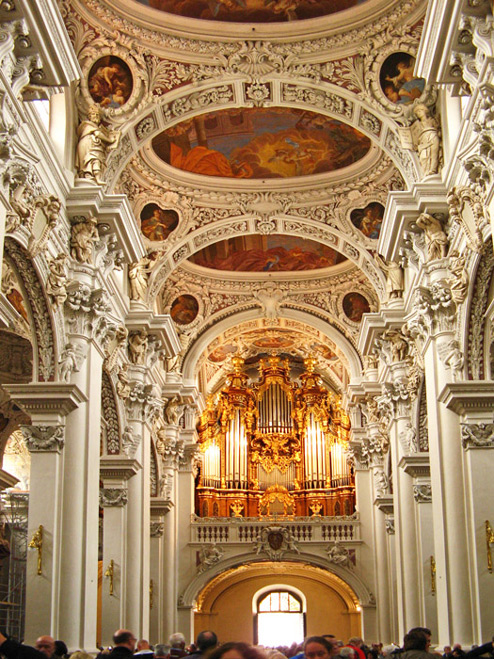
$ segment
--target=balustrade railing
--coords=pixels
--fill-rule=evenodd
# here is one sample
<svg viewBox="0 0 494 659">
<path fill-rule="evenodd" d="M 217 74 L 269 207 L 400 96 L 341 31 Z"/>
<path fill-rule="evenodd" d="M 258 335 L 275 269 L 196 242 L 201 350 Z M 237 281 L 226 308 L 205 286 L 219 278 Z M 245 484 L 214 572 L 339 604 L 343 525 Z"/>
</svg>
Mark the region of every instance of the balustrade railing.
<svg viewBox="0 0 494 659">
<path fill-rule="evenodd" d="M 294 540 L 300 543 L 311 543 L 318 542 L 322 543 L 360 541 L 360 521 L 357 513 L 349 517 L 314 517 L 295 518 L 276 516 L 257 518 L 232 517 L 228 518 L 211 517 L 203 518 L 193 515 L 191 522 L 191 543 L 243 544 L 255 542 L 262 529 L 266 527 L 281 526 L 289 529 Z"/>
</svg>

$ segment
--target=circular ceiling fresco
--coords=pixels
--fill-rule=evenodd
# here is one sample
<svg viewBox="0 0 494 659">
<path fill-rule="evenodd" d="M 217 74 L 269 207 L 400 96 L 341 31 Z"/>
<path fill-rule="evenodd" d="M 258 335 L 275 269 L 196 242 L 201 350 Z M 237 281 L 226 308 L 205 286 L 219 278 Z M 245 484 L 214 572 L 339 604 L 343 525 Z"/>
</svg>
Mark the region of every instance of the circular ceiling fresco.
<svg viewBox="0 0 494 659">
<path fill-rule="evenodd" d="M 344 123 L 316 113 L 292 108 L 239 108 L 207 113 L 182 122 L 166 130 L 152 140 L 152 146 L 158 157 L 168 164 L 185 171 L 208 176 L 252 179 L 285 178 L 317 174 L 334 171 L 353 164 L 365 156 L 371 147 L 371 141 L 356 129 Z"/>
<path fill-rule="evenodd" d="M 330 267 L 347 260 L 342 254 L 332 248 L 314 241 L 293 236 L 253 234 L 249 236 L 236 237 L 215 243 L 201 250 L 189 258 L 191 262 L 201 266 L 217 270 L 241 272 L 290 272 L 312 270 Z"/>
<path fill-rule="evenodd" d="M 362 4 L 366 0 L 137 0 L 140 4 L 173 14 L 185 17 L 216 21 L 261 23 L 280 22 L 309 19 L 328 15 Z"/>
</svg>

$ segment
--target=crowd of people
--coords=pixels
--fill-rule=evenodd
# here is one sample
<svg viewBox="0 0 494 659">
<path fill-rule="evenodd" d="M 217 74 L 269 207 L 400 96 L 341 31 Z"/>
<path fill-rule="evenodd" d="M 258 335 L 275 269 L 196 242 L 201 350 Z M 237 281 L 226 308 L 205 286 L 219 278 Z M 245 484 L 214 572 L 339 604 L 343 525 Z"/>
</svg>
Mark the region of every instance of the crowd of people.
<svg viewBox="0 0 494 659">
<path fill-rule="evenodd" d="M 494 639 L 480 646 L 473 646 L 468 650 L 463 650 L 460 644 L 438 648 L 431 648 L 431 632 L 428 628 L 418 627 L 410 630 L 405 636 L 403 646 L 374 643 L 368 646 L 361 638 L 356 637 L 350 638 L 346 644 L 331 634 L 308 637 L 303 644 L 272 648 L 240 642 L 228 642 L 220 644 L 214 631 L 201 631 L 194 643 L 186 647 L 186 639 L 182 633 L 175 633 L 170 636 L 168 645 L 158 644 L 152 647 L 146 639 L 137 640 L 131 631 L 124 629 L 117 630 L 113 636 L 113 646 L 101 650 L 96 659 L 181 659 L 185 657 L 189 659 L 385 659 L 391 655 L 401 655 L 393 659 L 473 659 L 484 656 L 490 659 L 494 658 Z M 69 653 L 66 644 L 47 635 L 38 638 L 33 648 L 8 638 L 0 632 L 0 653 L 7 659 L 69 659 L 92 659 L 92 655 L 82 650 Z"/>
</svg>

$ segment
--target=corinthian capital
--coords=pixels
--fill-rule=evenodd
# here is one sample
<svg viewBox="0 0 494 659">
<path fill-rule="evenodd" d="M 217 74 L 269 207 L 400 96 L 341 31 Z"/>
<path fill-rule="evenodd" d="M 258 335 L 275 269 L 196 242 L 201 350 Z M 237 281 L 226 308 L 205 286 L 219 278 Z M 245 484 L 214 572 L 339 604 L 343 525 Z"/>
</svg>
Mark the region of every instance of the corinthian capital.
<svg viewBox="0 0 494 659">
<path fill-rule="evenodd" d="M 58 452 L 64 447 L 64 427 L 59 425 L 49 426 L 44 426 L 22 425 L 21 429 L 30 452 Z"/>
</svg>

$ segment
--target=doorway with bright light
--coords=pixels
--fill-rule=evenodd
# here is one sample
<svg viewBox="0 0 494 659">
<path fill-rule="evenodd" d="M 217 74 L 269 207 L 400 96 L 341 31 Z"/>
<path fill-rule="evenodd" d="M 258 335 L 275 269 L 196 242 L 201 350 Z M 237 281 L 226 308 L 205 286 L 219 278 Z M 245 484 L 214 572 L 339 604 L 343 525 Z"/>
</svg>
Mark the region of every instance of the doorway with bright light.
<svg viewBox="0 0 494 659">
<path fill-rule="evenodd" d="M 254 637 L 257 644 L 268 647 L 289 646 L 293 643 L 302 643 L 305 635 L 305 617 L 304 604 L 301 597 L 291 590 L 274 590 L 257 595 L 255 605 L 255 622 Z"/>
</svg>

